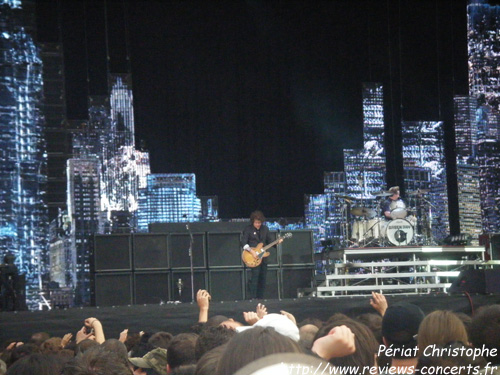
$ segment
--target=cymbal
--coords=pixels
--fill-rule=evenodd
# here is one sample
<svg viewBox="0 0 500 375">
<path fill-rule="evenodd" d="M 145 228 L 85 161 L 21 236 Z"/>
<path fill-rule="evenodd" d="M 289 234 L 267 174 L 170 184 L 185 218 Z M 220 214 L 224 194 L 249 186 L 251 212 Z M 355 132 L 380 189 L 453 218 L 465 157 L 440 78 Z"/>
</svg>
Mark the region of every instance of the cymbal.
<svg viewBox="0 0 500 375">
<path fill-rule="evenodd" d="M 418 189 L 415 191 L 409 192 L 406 194 L 411 195 L 416 195 L 427 194 L 431 191 L 428 189 Z"/>
<path fill-rule="evenodd" d="M 391 196 L 394 194 L 387 192 L 383 191 L 375 194 L 372 194 L 372 196 L 379 197 L 384 197 Z"/>
<path fill-rule="evenodd" d="M 376 214 L 376 212 L 372 209 L 364 207 L 355 207 L 350 211 L 352 215 L 359 216 L 366 216 L 364 217 L 371 216 L 375 216 Z"/>
<path fill-rule="evenodd" d="M 340 194 L 334 194 L 335 197 L 348 200 L 356 200 L 357 198 L 346 195 Z"/>
</svg>

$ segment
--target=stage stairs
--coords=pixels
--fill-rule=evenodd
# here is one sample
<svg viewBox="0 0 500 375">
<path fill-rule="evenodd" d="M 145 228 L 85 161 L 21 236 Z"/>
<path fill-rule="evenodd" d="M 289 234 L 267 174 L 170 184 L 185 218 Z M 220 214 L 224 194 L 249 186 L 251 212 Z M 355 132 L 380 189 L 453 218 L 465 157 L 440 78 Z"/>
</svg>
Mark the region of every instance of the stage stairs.
<svg viewBox="0 0 500 375">
<path fill-rule="evenodd" d="M 312 296 L 321 298 L 365 295 L 374 291 L 386 294 L 418 294 L 442 292 L 447 293 L 452 284 L 458 277 L 462 271 L 469 269 L 489 269 L 500 266 L 500 261 L 493 260 L 485 261 L 485 246 L 414 246 L 412 247 L 358 248 L 343 250 L 341 256 L 326 266 L 322 275 L 318 275 L 316 287 L 299 290 L 298 294 L 303 297 Z"/>
</svg>

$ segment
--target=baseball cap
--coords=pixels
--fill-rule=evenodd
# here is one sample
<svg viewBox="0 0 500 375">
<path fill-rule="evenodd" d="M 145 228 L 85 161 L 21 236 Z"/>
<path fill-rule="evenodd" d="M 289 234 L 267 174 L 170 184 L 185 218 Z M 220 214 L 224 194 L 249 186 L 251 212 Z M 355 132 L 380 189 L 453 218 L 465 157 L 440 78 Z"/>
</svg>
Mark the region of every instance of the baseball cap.
<svg viewBox="0 0 500 375">
<path fill-rule="evenodd" d="M 167 350 L 162 348 L 157 348 L 147 353 L 147 354 L 142 357 L 129 358 L 129 360 L 134 366 L 145 369 L 150 368 L 162 375 L 167 375 L 167 371 L 166 367 L 167 363 Z"/>
<path fill-rule="evenodd" d="M 425 315 L 419 307 L 413 304 L 405 302 L 400 302 L 393 305 L 389 306 L 384 315 L 382 322 L 382 335 L 388 340 L 394 343 L 402 344 L 411 343 L 418 331 L 419 327 Z"/>
</svg>

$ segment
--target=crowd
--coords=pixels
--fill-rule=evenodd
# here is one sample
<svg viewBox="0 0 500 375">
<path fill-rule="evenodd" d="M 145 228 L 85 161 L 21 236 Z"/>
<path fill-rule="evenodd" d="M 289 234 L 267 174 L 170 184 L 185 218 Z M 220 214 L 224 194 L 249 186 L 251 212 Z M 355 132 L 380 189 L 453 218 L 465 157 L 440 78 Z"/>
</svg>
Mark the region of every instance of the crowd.
<svg viewBox="0 0 500 375">
<path fill-rule="evenodd" d="M 268 312 L 266 306 L 259 303 L 254 311 L 243 312 L 239 320 L 219 315 L 209 316 L 210 294 L 201 289 L 197 294 L 199 317 L 189 332 L 173 335 L 165 331 L 132 333 L 125 329 L 118 338 L 106 338 L 103 324 L 94 317 L 87 318 L 74 336 L 70 333 L 60 337 L 52 337 L 46 332 L 35 332 L 26 343 L 14 341 L 3 342 L 0 358 L 0 375 L 141 375 L 194 374 L 198 375 L 289 374 L 371 374 L 474 375 L 500 374 L 500 304 L 481 307 L 472 317 L 443 310 L 436 310 L 426 316 L 418 306 L 403 301 L 388 306 L 384 295 L 373 292 L 369 302 L 374 312 L 352 317 L 337 313 L 324 322 L 312 317 L 297 323 L 294 316 L 286 311 Z"/>
</svg>

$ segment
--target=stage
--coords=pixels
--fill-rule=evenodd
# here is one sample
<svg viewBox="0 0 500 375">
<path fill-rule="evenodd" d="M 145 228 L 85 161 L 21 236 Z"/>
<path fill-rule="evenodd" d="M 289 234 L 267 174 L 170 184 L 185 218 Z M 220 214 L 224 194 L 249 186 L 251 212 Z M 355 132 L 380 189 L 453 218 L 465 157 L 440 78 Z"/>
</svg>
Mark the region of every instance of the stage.
<svg viewBox="0 0 500 375">
<path fill-rule="evenodd" d="M 33 332 L 45 331 L 54 336 L 62 336 L 67 333 L 76 333 L 83 325 L 84 318 L 95 317 L 102 321 L 107 338 L 116 338 L 123 329 L 128 328 L 130 332 L 163 330 L 175 334 L 188 331 L 198 318 L 198 306 L 194 303 L 168 303 L 161 305 L 137 305 L 99 308 L 95 307 L 75 308 L 63 310 L 10 312 L 0 313 L 0 341 L 3 342 L 8 339 L 27 341 Z M 374 312 L 369 303 L 369 295 L 357 297 L 307 298 L 275 300 L 218 302 L 211 303 L 209 316 L 224 315 L 243 322 L 242 312 L 254 310 L 258 302 L 265 304 L 269 313 L 279 313 L 280 309 L 294 314 L 298 322 L 309 317 L 325 320 L 334 313 L 340 312 L 353 317 L 363 313 Z M 448 309 L 469 314 L 484 305 L 500 303 L 500 294 L 490 295 L 452 295 L 436 293 L 437 294 L 387 295 L 389 305 L 402 300 L 419 305 L 426 313 L 439 309 Z"/>
</svg>

